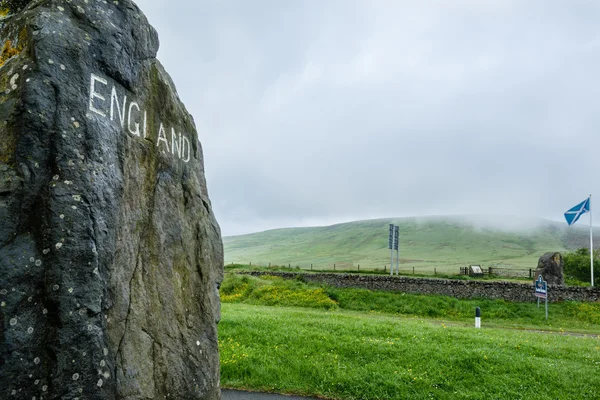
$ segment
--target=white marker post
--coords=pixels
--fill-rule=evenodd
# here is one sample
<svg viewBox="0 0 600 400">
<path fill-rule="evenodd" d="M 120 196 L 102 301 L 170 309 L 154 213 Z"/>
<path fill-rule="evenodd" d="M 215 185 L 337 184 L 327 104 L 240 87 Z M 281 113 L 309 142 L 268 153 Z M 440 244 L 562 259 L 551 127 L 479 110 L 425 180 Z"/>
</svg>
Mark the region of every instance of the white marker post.
<svg viewBox="0 0 600 400">
<path fill-rule="evenodd" d="M 480 308 L 478 307 L 476 307 L 475 325 L 475 328 L 480 328 L 481 326 L 480 313 L 481 315 Z"/>
</svg>

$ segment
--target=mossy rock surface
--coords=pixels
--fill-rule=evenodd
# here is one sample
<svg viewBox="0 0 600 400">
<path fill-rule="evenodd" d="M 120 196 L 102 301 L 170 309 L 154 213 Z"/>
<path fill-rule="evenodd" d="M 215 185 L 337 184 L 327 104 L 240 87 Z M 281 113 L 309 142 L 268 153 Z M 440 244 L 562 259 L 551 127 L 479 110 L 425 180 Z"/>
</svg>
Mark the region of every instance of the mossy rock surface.
<svg viewBox="0 0 600 400">
<path fill-rule="evenodd" d="M 219 399 L 219 364 L 216 323 L 219 318 L 218 285 L 222 278 L 223 256 L 221 236 L 207 192 L 202 151 L 193 120 L 178 97 L 173 82 L 156 57 L 159 37 L 133 1 L 44 0 L 40 1 L 0 1 L 0 9 L 8 10 L 0 24 L 0 133 L 0 398 L 129 399 Z"/>
<path fill-rule="evenodd" d="M 24 9 L 29 3 L 33 3 L 33 0 L 0 0 L 0 10 L 4 10 L 5 14 L 13 13 L 17 13 Z"/>
</svg>

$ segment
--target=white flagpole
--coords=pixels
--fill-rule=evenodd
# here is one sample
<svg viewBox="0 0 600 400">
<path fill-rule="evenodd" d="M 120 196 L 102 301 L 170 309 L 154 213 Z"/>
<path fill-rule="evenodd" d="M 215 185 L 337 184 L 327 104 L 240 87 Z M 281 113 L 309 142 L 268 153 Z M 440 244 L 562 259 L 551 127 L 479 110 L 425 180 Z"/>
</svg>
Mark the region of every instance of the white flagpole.
<svg viewBox="0 0 600 400">
<path fill-rule="evenodd" d="M 593 255 L 594 257 L 593 250 L 593 237 L 592 218 L 591 199 L 591 195 L 590 193 L 589 200 L 589 204 L 588 202 L 590 217 L 590 252 L 591 274 L 591 285 L 593 288 L 594 284 L 594 274 Z"/>
</svg>

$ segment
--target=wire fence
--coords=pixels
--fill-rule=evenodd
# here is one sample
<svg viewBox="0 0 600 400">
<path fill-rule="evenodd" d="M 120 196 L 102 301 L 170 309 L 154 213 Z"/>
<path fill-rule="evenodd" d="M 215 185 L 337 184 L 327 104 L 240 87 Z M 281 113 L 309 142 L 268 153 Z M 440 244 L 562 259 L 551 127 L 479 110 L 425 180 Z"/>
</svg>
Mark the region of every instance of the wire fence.
<svg viewBox="0 0 600 400">
<path fill-rule="evenodd" d="M 304 270 L 320 272 L 324 271 L 331 272 L 359 272 L 382 273 L 390 273 L 389 265 L 386 264 L 379 267 L 371 265 L 366 266 L 358 264 L 354 265 L 349 263 L 315 264 L 304 264 L 304 265 L 293 263 L 282 264 L 262 263 L 255 263 L 251 262 L 245 263 L 238 263 L 230 262 L 228 266 L 245 265 L 263 268 L 297 270 Z M 397 273 L 405 275 L 409 274 L 432 275 L 443 272 L 447 273 L 447 268 L 442 269 L 441 267 L 439 272 L 437 267 L 428 267 L 420 266 L 407 269 L 400 266 Z M 397 266 L 393 265 L 394 274 Z"/>
<path fill-rule="evenodd" d="M 302 270 L 320 272 L 370 273 L 391 274 L 389 265 L 384 265 L 380 267 L 355 265 L 347 263 L 336 263 L 324 265 L 320 264 L 301 265 L 293 263 L 281 264 L 275 264 L 269 263 L 265 265 L 262 263 L 232 263 L 228 265 L 247 265 L 262 268 L 293 270 Z M 495 267 L 481 268 L 481 274 L 474 273 L 472 267 L 469 266 L 465 267 L 459 267 L 458 275 L 499 277 L 514 278 L 532 278 L 534 273 L 534 269 L 524 269 Z M 451 267 L 434 267 L 420 266 L 407 268 L 401 264 L 397 272 L 400 275 L 442 275 L 447 276 L 456 274 L 456 270 Z M 392 265 L 393 274 L 396 274 L 396 266 Z"/>
</svg>

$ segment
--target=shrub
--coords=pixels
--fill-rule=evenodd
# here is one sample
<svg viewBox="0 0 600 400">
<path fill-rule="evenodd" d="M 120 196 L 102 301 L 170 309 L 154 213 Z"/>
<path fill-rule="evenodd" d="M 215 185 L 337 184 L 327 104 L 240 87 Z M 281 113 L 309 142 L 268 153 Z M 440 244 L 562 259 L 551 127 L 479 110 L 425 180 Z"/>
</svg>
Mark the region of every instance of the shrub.
<svg viewBox="0 0 600 400">
<path fill-rule="evenodd" d="M 596 303 L 579 303 L 573 302 L 568 304 L 568 308 L 572 315 L 579 320 L 585 322 L 593 324 L 600 324 L 600 304 Z"/>
<path fill-rule="evenodd" d="M 573 280 L 577 280 L 584 283 L 589 283 L 591 279 L 590 260 L 589 248 L 581 248 L 573 252 L 564 254 L 563 256 L 564 264 L 564 272 L 566 281 L 570 282 Z M 598 250 L 594 250 L 594 281 L 595 285 L 600 284 L 600 269 L 599 271 L 600 264 L 597 259 L 598 257 Z"/>
<path fill-rule="evenodd" d="M 301 280 L 288 280 L 278 277 L 270 276 L 254 277 L 246 275 L 240 275 L 227 273 L 220 289 L 221 300 L 226 303 L 229 302 L 239 302 L 275 306 L 294 306 L 327 309 L 331 310 L 338 308 L 337 302 L 331 299 L 322 288 L 311 287 Z"/>
</svg>

